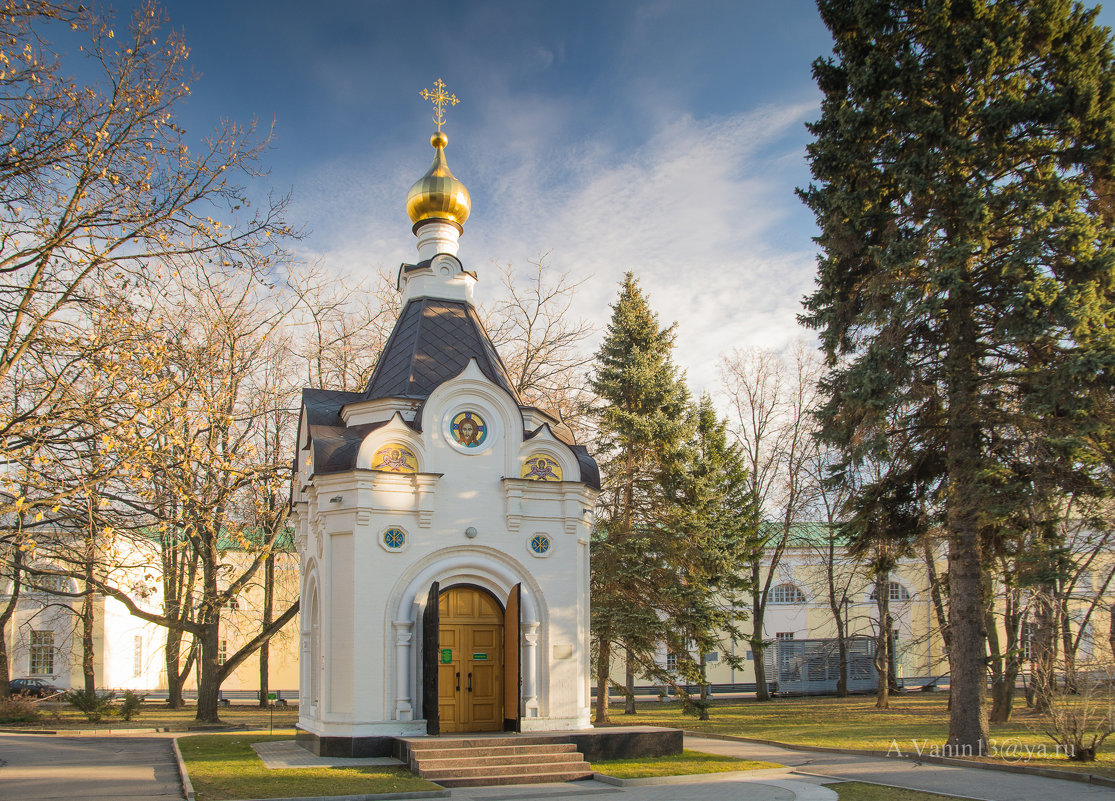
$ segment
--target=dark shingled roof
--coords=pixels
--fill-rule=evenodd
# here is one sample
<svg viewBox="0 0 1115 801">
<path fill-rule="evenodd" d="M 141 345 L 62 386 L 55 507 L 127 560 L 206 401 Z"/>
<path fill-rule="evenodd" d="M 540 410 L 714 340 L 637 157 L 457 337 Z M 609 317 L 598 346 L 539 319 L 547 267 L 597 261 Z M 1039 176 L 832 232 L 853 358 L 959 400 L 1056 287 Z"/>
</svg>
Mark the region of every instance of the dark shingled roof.
<svg viewBox="0 0 1115 801">
<path fill-rule="evenodd" d="M 502 388 L 519 403 L 508 373 L 484 330 L 475 310 L 468 303 L 434 298 L 421 298 L 410 301 L 397 322 L 366 390 L 362 393 L 304 388 L 302 397 L 309 433 L 314 445 L 314 473 L 327 473 L 349 470 L 354 467 L 360 444 L 369 433 L 387 422 L 346 426 L 340 414 L 342 407 L 353 402 L 389 397 L 427 398 L 437 386 L 461 373 L 473 357 L 487 378 Z M 580 481 L 599 490 L 600 478 L 597 464 L 584 446 L 567 442 L 580 465 Z M 523 432 L 528 440 L 542 431 L 540 427 L 532 432 Z M 569 438 L 561 434 L 555 434 L 562 442 Z"/>
<path fill-rule="evenodd" d="M 385 422 L 346 427 L 340 415 L 341 408 L 347 403 L 362 399 L 361 393 L 304 388 L 302 396 L 310 436 L 314 446 L 313 460 L 315 473 L 328 473 L 351 469 L 355 463 L 360 444 L 369 432 L 386 424 Z M 308 443 L 299 443 L 302 447 Z"/>
<path fill-rule="evenodd" d="M 578 461 L 580 468 L 580 481 L 597 490 L 601 489 L 599 469 L 595 460 L 589 453 L 585 445 L 569 445 Z"/>
<path fill-rule="evenodd" d="M 475 358 L 482 373 L 519 402 L 507 371 L 485 332 L 475 310 L 466 302 L 423 297 L 409 302 L 395 326 L 362 398 L 366 400 L 390 397 L 427 398 L 438 385 L 462 373 L 471 358 Z"/>
</svg>

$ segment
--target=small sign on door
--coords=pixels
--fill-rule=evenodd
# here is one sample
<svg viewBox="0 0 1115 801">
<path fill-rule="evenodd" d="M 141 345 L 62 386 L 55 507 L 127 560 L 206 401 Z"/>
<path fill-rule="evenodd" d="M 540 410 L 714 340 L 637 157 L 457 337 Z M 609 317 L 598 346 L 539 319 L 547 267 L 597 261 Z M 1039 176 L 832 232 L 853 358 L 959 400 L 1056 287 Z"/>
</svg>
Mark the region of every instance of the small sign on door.
<svg viewBox="0 0 1115 801">
<path fill-rule="evenodd" d="M 444 648 L 440 650 L 441 656 L 441 664 L 448 664 L 452 663 L 452 648 Z"/>
<path fill-rule="evenodd" d="M 473 653 L 471 658 L 475 661 L 485 661 L 489 658 L 487 653 Z"/>
</svg>

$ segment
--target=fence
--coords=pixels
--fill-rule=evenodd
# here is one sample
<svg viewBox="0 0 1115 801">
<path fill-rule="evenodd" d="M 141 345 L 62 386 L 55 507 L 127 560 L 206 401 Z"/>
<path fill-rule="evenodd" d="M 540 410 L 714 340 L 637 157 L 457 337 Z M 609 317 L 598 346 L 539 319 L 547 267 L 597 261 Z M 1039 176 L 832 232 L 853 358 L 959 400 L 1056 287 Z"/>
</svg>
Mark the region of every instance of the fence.
<svg viewBox="0 0 1115 801">
<path fill-rule="evenodd" d="M 780 693 L 805 694 L 831 694 L 836 692 L 840 671 L 838 639 L 811 639 L 807 640 L 778 640 L 764 654 L 769 684 Z M 854 637 L 847 640 L 848 676 L 848 691 L 874 691 L 877 687 L 877 675 L 874 664 L 876 642 L 872 638 Z"/>
</svg>

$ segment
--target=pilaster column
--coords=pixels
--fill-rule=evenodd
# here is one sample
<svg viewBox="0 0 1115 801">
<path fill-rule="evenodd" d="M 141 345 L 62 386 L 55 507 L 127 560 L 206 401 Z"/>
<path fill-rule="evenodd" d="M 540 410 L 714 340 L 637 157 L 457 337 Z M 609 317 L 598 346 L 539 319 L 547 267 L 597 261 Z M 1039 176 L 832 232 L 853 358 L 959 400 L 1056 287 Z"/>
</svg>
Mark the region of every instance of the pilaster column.
<svg viewBox="0 0 1115 801">
<path fill-rule="evenodd" d="M 523 622 L 523 636 L 526 646 L 523 675 L 524 717 L 539 717 L 538 710 L 539 706 L 537 697 L 538 677 L 538 655 L 537 657 L 540 624 L 536 622 Z"/>
<path fill-rule="evenodd" d="M 410 674 L 410 656 L 413 633 L 413 623 L 408 620 L 396 620 L 393 624 L 395 632 L 396 664 L 396 720 L 403 721 L 409 721 L 413 719 L 413 707 L 411 701 Z"/>
</svg>

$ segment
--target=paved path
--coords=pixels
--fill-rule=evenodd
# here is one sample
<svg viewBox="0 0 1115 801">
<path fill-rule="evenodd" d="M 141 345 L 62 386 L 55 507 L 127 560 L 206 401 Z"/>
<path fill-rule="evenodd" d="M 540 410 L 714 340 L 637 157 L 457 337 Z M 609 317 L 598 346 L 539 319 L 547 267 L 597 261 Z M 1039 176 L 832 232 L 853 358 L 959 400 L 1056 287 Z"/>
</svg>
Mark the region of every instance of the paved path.
<svg viewBox="0 0 1115 801">
<path fill-rule="evenodd" d="M 743 779 L 723 775 L 694 777 L 685 783 L 621 788 L 594 781 L 582 781 L 560 784 L 525 785 L 498 787 L 454 788 L 450 797 L 462 801 L 533 801 L 537 799 L 552 799 L 556 801 L 681 801 L 837 801 L 836 792 L 798 777 Z"/>
<path fill-rule="evenodd" d="M 0 801 L 166 801 L 183 797 L 170 739 L 158 737 L 15 735 L 0 735 Z"/>
<path fill-rule="evenodd" d="M 799 751 L 761 744 L 694 737 L 686 734 L 685 747 L 692 750 L 751 759 L 769 761 L 793 767 L 802 772 L 853 781 L 860 780 L 987 801 L 1115 801 L 1115 788 L 1107 788 L 1078 782 L 976 768 L 957 767 L 878 757 Z"/>
<path fill-rule="evenodd" d="M 460 801 L 517 801 L 529 799 L 553 799 L 557 801 L 688 801 L 835 801 L 837 795 L 823 784 L 835 780 L 860 780 L 988 801 L 1115 801 L 1115 789 L 1056 779 L 971 768 L 916 763 L 911 761 L 867 756 L 797 751 L 776 746 L 685 736 L 687 749 L 780 763 L 827 779 L 795 774 L 746 778 L 725 774 L 688 777 L 683 783 L 620 788 L 594 781 L 563 784 L 453 789 L 451 797 Z M 0 735 L 0 801 L 177 801 L 182 795 L 169 737 Z"/>
</svg>

